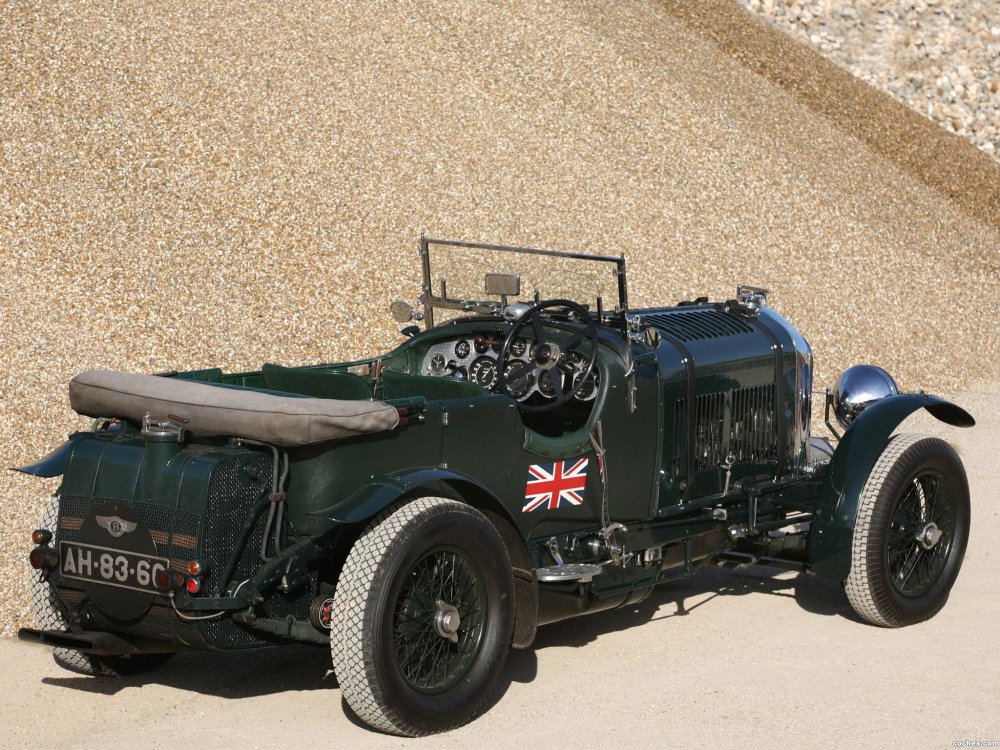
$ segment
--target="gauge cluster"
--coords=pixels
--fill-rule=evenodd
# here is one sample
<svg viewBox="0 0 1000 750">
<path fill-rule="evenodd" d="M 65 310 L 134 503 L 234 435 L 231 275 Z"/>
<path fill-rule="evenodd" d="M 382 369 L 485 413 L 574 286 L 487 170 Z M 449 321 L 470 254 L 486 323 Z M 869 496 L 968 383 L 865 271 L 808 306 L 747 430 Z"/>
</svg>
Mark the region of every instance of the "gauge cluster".
<svg viewBox="0 0 1000 750">
<path fill-rule="evenodd" d="M 425 354 L 421 367 L 421 374 L 429 376 L 448 377 L 472 381 L 490 391 L 496 392 L 499 380 L 498 358 L 503 338 L 500 334 L 494 337 L 479 334 L 440 341 L 431 346 Z M 546 370 L 536 369 L 512 382 L 509 377 L 530 362 L 533 342 L 520 338 L 512 342 L 505 374 L 509 390 L 516 400 L 524 401 L 536 392 L 549 400 L 557 394 L 551 378 L 561 378 L 561 390 L 568 389 L 585 365 L 582 357 L 574 351 L 562 353 L 557 367 Z M 597 390 L 597 375 L 595 371 L 576 391 L 573 397 L 580 401 L 590 401 L 595 397 Z"/>
</svg>

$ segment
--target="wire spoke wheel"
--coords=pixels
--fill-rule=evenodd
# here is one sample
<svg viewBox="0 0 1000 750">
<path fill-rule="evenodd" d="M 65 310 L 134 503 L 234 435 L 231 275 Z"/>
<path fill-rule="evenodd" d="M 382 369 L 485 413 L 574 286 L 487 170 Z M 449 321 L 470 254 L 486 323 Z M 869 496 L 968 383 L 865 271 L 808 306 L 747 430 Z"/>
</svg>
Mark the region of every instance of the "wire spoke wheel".
<svg viewBox="0 0 1000 750">
<path fill-rule="evenodd" d="M 512 566 L 499 531 L 482 513 L 458 501 L 427 496 L 388 509 L 370 521 L 348 555 L 335 589 L 331 635 L 331 657 L 345 701 L 361 720 L 382 731 L 405 736 L 418 736 L 454 728 L 470 720 L 485 702 L 510 648 L 514 622 Z"/>
<path fill-rule="evenodd" d="M 896 627 L 926 620 L 943 608 L 960 569 L 968 539 L 970 524 L 969 490 L 964 468 L 954 450 L 943 441 L 918 435 L 900 435 L 891 440 L 872 469 L 859 501 L 852 546 L 852 568 L 844 584 L 850 604 L 862 618 L 876 625 Z"/>
<path fill-rule="evenodd" d="M 931 471 L 915 476 L 905 490 L 894 511 L 886 547 L 889 578 L 895 588 L 902 596 L 917 597 L 927 593 L 944 569 L 952 544 L 955 509 L 954 498 L 942 487 L 943 479 L 939 472 Z"/>
<path fill-rule="evenodd" d="M 475 563 L 455 548 L 440 548 L 432 551 L 419 560 L 407 576 L 396 603 L 393 630 L 393 650 L 396 663 L 404 679 L 416 690 L 428 693 L 442 692 L 453 687 L 461 681 L 474 661 L 482 641 L 484 620 L 487 613 L 485 587 L 482 575 Z"/>
</svg>

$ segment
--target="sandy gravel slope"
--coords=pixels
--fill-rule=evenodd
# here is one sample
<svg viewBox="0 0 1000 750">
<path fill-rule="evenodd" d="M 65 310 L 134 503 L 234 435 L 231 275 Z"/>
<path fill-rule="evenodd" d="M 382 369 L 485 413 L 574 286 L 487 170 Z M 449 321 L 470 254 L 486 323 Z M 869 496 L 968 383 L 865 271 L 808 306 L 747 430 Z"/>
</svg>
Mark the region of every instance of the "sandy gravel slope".
<svg viewBox="0 0 1000 750">
<path fill-rule="evenodd" d="M 605 747 L 774 747 L 779 737 L 782 746 L 812 748 L 849 747 L 949 748 L 955 740 L 1000 739 L 1000 660 L 995 659 L 1000 601 L 996 540 L 1000 535 L 1000 471 L 995 449 L 1000 440 L 1000 383 L 969 389 L 956 398 L 980 420 L 971 431 L 946 427 L 928 417 L 911 417 L 904 429 L 936 434 L 956 444 L 969 471 L 974 524 L 964 568 L 946 608 L 930 622 L 893 631 L 863 624 L 855 618 L 839 585 L 812 577 L 753 568 L 745 572 L 708 571 L 688 581 L 663 587 L 637 608 L 596 615 L 541 628 L 535 649 L 512 654 L 488 712 L 470 725 L 444 736 L 408 741 L 373 734 L 348 714 L 322 651 L 296 646 L 248 656 L 184 655 L 142 680 L 96 681 L 59 671 L 45 649 L 0 639 L 0 747 L 170 748 L 187 747 L 392 747 L 477 748 L 545 746 L 563 741 Z"/>
<path fill-rule="evenodd" d="M 162 3 L 9 0 L 0 13 L 0 420 L 8 434 L 0 445 L 0 467 L 29 463 L 82 423 L 66 407 L 66 382 L 81 370 L 97 366 L 144 372 L 218 365 L 230 370 L 257 368 L 266 360 L 291 364 L 372 354 L 399 341 L 387 303 L 418 295 L 415 241 L 419 233 L 628 255 L 633 304 L 664 304 L 702 294 L 726 300 L 740 282 L 769 286 L 775 307 L 798 324 L 816 350 L 819 385 L 855 361 L 875 361 L 896 374 L 905 388 L 948 392 L 968 382 L 1000 380 L 1000 341 L 995 290 L 1000 282 L 1000 167 L 968 144 L 893 102 L 727 0 L 611 2 L 568 0 L 542 2 Z M 0 581 L 18 581 L 27 536 L 52 485 L 5 474 L 0 481 Z M 7 583 L 0 591 L 0 632 L 9 635 L 29 617 L 25 588 Z"/>
</svg>

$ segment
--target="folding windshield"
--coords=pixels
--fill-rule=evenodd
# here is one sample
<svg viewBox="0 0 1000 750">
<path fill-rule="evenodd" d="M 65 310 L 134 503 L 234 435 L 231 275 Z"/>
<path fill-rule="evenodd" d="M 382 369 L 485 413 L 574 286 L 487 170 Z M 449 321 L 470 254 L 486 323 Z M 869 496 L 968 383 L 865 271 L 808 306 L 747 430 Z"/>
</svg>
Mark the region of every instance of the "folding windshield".
<svg viewBox="0 0 1000 750">
<path fill-rule="evenodd" d="M 596 319 L 621 321 L 623 312 L 628 307 L 624 258 L 560 252 L 530 248 L 513 247 L 421 238 L 424 284 L 422 299 L 427 327 L 467 314 L 500 314 L 504 306 L 516 302 L 531 304 L 539 300 L 568 299 L 586 307 Z"/>
</svg>

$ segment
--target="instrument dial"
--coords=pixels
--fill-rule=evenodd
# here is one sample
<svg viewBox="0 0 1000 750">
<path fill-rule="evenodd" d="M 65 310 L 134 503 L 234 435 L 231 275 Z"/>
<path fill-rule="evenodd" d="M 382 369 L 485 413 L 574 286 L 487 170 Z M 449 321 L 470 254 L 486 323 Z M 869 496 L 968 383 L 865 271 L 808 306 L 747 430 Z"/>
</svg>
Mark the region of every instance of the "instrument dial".
<svg viewBox="0 0 1000 750">
<path fill-rule="evenodd" d="M 593 398 L 596 393 L 596 375 L 592 372 L 576 390 L 574 394 L 575 398 L 581 401 L 587 401 Z"/>
<path fill-rule="evenodd" d="M 515 381 L 509 379 L 512 373 L 525 367 L 524 363 L 519 361 L 513 361 L 508 363 L 504 370 L 504 374 L 508 390 L 514 398 L 520 400 L 527 396 L 533 384 L 534 377 L 530 372 L 525 374 Z"/>
<path fill-rule="evenodd" d="M 445 370 L 447 364 L 443 355 L 439 353 L 432 356 L 430 363 L 430 370 L 433 374 L 438 375 L 442 374 Z"/>
<path fill-rule="evenodd" d="M 486 389 L 491 390 L 495 387 L 498 379 L 498 374 L 496 362 L 489 357 L 483 356 L 476 359 L 469 367 L 469 376 L 471 380 Z"/>
<path fill-rule="evenodd" d="M 524 340 L 520 339 L 515 339 L 511 344 L 510 351 L 513 356 L 522 357 L 526 351 L 526 344 Z"/>
<path fill-rule="evenodd" d="M 545 396 L 551 398 L 556 395 L 556 391 L 553 378 L 562 378 L 562 372 L 556 368 L 546 370 L 542 370 L 538 380 L 538 387 L 540 392 Z"/>
<path fill-rule="evenodd" d="M 456 342 L 454 349 L 455 355 L 460 359 L 464 359 L 468 357 L 471 351 L 471 347 L 469 341 L 465 339 L 461 339 Z"/>
</svg>

